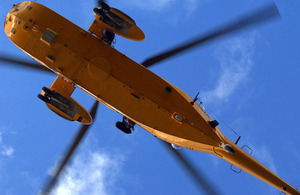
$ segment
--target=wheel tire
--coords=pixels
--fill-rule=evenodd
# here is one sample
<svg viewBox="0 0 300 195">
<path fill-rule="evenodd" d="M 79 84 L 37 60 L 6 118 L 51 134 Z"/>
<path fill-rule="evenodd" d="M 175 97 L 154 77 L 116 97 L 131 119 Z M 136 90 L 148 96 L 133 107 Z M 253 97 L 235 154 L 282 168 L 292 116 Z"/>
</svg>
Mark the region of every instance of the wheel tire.
<svg viewBox="0 0 300 195">
<path fill-rule="evenodd" d="M 120 130 L 126 134 L 131 134 L 132 133 L 130 129 L 126 127 L 126 125 L 122 122 L 116 122 L 116 127 Z"/>
<path fill-rule="evenodd" d="M 235 154 L 236 152 L 231 146 L 227 145 L 225 145 L 224 149 L 232 154 Z"/>
<path fill-rule="evenodd" d="M 38 94 L 38 98 L 45 102 L 45 103 L 49 103 L 50 101 L 48 98 L 40 94 Z"/>
</svg>

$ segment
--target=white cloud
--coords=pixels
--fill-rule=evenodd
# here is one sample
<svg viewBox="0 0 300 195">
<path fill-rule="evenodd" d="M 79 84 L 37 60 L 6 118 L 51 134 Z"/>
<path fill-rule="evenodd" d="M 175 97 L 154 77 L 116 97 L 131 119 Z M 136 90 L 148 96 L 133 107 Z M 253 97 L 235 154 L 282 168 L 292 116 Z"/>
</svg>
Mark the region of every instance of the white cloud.
<svg viewBox="0 0 300 195">
<path fill-rule="evenodd" d="M 152 10 L 152 11 L 155 10 L 159 11 L 174 3 L 175 0 L 145 0 L 141 1 L 137 0 L 128 0 L 129 5 L 133 5 L 143 9 Z"/>
<path fill-rule="evenodd" d="M 3 134 L 0 130 L 0 154 L 3 156 L 8 157 L 12 157 L 14 152 L 14 148 L 11 146 L 6 145 L 3 141 Z"/>
<path fill-rule="evenodd" d="M 260 144 L 252 138 L 248 137 L 245 138 L 245 143 L 251 143 L 251 148 L 253 149 L 253 153 L 252 156 L 269 169 L 273 172 L 278 175 L 278 171 L 270 149 L 266 145 Z M 245 150 L 246 152 L 248 151 L 246 150 Z"/>
<path fill-rule="evenodd" d="M 201 2 L 200 2 L 197 0 L 187 0 L 183 1 L 179 0 L 142 0 L 144 1 L 136 0 L 124 0 L 125 5 L 128 5 L 140 8 L 141 9 L 148 11 L 162 12 L 166 13 L 166 10 L 172 10 L 172 12 L 179 12 L 183 10 L 186 12 L 194 12 L 199 6 Z"/>
<path fill-rule="evenodd" d="M 239 87 L 242 82 L 246 80 L 254 64 L 253 60 L 254 44 L 255 34 L 242 38 L 238 38 L 228 41 L 219 49 L 217 53 L 217 57 L 220 63 L 221 71 L 220 75 L 217 80 L 216 85 L 212 90 L 204 92 L 202 93 L 205 102 L 213 101 L 218 100 L 227 100 L 228 97 L 235 92 L 235 90 Z"/>
<path fill-rule="evenodd" d="M 67 168 L 59 184 L 55 190 L 54 189 L 54 194 L 61 195 L 59 194 L 70 195 L 85 194 L 96 195 L 100 194 L 103 195 L 110 194 L 114 191 L 118 190 L 115 184 L 116 180 L 120 177 L 120 172 L 124 159 L 123 155 L 116 155 L 114 156 L 98 152 L 93 153 L 91 152 L 84 152 L 86 153 L 81 153 L 73 160 L 73 164 Z"/>
<path fill-rule="evenodd" d="M 269 169 L 276 174 L 278 174 L 277 168 L 276 167 L 272 156 L 269 150 L 266 146 L 262 145 L 260 146 L 255 146 L 253 156 L 259 161 L 263 164 Z"/>
<path fill-rule="evenodd" d="M 278 170 L 275 164 L 274 160 L 270 151 L 265 145 L 262 145 L 252 144 L 256 146 L 254 147 L 253 148 L 253 157 L 256 159 L 266 167 L 270 170 L 277 175 L 279 175 Z M 268 193 L 271 194 L 275 194 L 277 193 L 277 189 L 270 185 L 269 185 L 268 189 Z"/>
<path fill-rule="evenodd" d="M 13 148 L 10 146 L 3 146 L 3 148 L 1 152 L 1 154 L 5 156 L 10 157 L 12 156 L 14 152 L 14 148 Z"/>
</svg>

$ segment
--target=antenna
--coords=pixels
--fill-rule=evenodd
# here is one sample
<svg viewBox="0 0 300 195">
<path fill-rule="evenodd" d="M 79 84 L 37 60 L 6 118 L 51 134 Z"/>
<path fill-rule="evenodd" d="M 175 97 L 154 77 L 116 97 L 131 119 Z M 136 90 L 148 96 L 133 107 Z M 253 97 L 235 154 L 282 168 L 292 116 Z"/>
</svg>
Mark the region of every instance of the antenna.
<svg viewBox="0 0 300 195">
<path fill-rule="evenodd" d="M 200 92 L 199 91 L 191 103 L 193 106 L 194 104 L 198 99 L 198 96 Z"/>
</svg>

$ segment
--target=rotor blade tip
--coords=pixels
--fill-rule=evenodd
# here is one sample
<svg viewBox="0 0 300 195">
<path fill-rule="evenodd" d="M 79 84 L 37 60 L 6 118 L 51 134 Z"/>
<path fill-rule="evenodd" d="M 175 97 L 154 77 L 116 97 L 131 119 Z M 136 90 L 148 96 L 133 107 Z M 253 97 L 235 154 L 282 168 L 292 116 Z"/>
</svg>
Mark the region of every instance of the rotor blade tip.
<svg viewBox="0 0 300 195">
<path fill-rule="evenodd" d="M 273 1 L 273 4 L 272 5 L 276 16 L 277 15 L 280 19 L 281 17 L 281 15 L 277 6 Z"/>
</svg>

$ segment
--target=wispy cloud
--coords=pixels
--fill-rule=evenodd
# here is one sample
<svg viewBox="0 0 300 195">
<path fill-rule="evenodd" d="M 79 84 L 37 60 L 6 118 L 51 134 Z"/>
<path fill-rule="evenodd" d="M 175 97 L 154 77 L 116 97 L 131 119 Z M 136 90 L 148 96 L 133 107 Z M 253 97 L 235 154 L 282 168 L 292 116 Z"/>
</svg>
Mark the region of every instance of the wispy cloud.
<svg viewBox="0 0 300 195">
<path fill-rule="evenodd" d="M 174 4 L 175 0 L 145 0 L 141 1 L 135 0 L 128 0 L 131 4 L 129 5 L 134 5 L 144 9 L 151 10 L 155 10 L 159 11 L 163 9 L 172 4 Z"/>
<path fill-rule="evenodd" d="M 12 157 L 14 153 L 14 149 L 13 147 L 8 145 L 3 142 L 3 133 L 4 132 L 0 131 L 0 154 L 5 157 Z"/>
<path fill-rule="evenodd" d="M 263 164 L 269 169 L 275 173 L 276 174 L 278 174 L 278 171 L 274 162 L 274 160 L 269 149 L 265 146 L 263 145 L 259 145 L 261 146 L 255 146 L 254 149 L 255 152 L 253 154 L 254 157 Z"/>
<path fill-rule="evenodd" d="M 251 143 L 250 146 L 253 150 L 253 154 L 252 155 L 255 159 L 261 163 L 267 168 L 277 175 L 279 175 L 279 170 L 276 165 L 271 148 L 261 143 L 255 140 L 257 139 L 252 137 L 247 136 L 246 138 L 245 136 L 245 143 Z M 267 188 L 268 194 L 273 194 L 277 193 L 277 189 L 269 185 L 268 190 Z"/>
<path fill-rule="evenodd" d="M 114 156 L 99 152 L 84 152 L 86 153 L 81 153 L 75 158 L 71 167 L 67 168 L 65 173 L 60 182 L 59 186 L 54 190 L 54 194 L 74 195 L 85 194 L 96 195 L 100 194 L 102 195 L 111 194 L 116 191 L 120 191 L 115 184 L 120 175 L 121 168 L 125 158 L 121 155 L 114 155 Z"/>
<path fill-rule="evenodd" d="M 142 0 L 144 1 L 136 0 L 124 0 L 125 3 L 129 5 L 135 7 L 137 7 L 146 11 L 162 12 L 166 13 L 167 11 L 168 10 L 174 12 L 178 12 L 178 13 L 182 10 L 185 12 L 193 12 L 198 8 L 201 3 L 197 0 L 187 0 L 183 1 L 179 0 Z"/>
<path fill-rule="evenodd" d="M 279 174 L 278 171 L 277 166 L 276 168 L 275 162 L 272 156 L 272 154 L 269 149 L 269 148 L 264 145 L 254 144 L 252 145 L 254 145 L 253 149 L 254 151 L 252 156 L 260 162 L 277 175 Z M 270 185 L 269 185 L 268 189 L 268 193 L 271 194 L 276 194 L 278 190 Z"/>
<path fill-rule="evenodd" d="M 1 152 L 2 155 L 5 156 L 11 157 L 12 156 L 14 152 L 14 148 L 10 146 L 3 146 L 3 148 Z"/>
<path fill-rule="evenodd" d="M 222 101 L 226 100 L 233 94 L 243 81 L 247 80 L 247 78 L 254 64 L 253 59 L 254 48 L 255 38 L 255 34 L 251 34 L 246 37 L 241 37 L 228 41 L 224 44 L 220 48 L 216 53 L 217 57 L 221 67 L 221 71 L 219 74 L 215 87 L 211 90 L 202 93 L 205 102 L 218 101 Z"/>
</svg>

